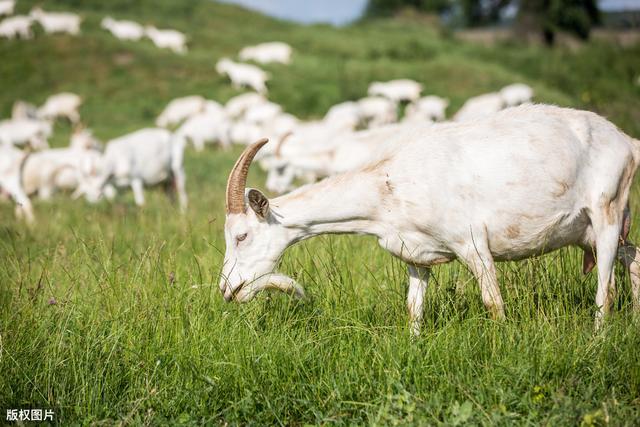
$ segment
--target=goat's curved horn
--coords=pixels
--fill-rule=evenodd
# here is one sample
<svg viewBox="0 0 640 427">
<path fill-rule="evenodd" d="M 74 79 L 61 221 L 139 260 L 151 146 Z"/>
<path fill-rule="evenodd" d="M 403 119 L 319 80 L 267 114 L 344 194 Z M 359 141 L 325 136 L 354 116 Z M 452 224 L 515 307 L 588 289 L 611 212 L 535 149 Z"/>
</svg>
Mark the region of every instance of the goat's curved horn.
<svg viewBox="0 0 640 427">
<path fill-rule="evenodd" d="M 280 157 L 281 155 L 281 151 L 283 144 L 293 133 L 292 131 L 288 131 L 281 137 L 275 149 L 274 153 L 276 157 Z"/>
<path fill-rule="evenodd" d="M 243 213 L 245 209 L 244 195 L 249 168 L 253 159 L 261 147 L 268 142 L 268 138 L 263 138 L 247 147 L 240 156 L 234 166 L 229 175 L 226 191 L 226 210 L 227 214 Z"/>
</svg>

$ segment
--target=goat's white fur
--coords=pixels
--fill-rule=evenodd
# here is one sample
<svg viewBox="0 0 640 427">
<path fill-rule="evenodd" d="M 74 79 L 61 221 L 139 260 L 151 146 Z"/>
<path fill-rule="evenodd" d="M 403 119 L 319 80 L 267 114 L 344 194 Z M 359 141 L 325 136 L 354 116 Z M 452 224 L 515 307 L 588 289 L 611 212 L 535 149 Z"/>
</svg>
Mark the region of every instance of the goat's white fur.
<svg viewBox="0 0 640 427">
<path fill-rule="evenodd" d="M 250 87 L 258 93 L 263 95 L 267 93 L 266 81 L 269 79 L 268 73 L 258 67 L 253 65 L 234 62 L 227 58 L 221 58 L 216 65 L 216 70 L 219 74 L 228 76 L 234 87 L 239 88 L 246 86 Z"/>
<path fill-rule="evenodd" d="M 261 64 L 265 64 L 274 62 L 284 64 L 289 64 L 291 60 L 292 49 L 291 46 L 283 42 L 266 42 L 257 45 L 244 47 L 239 53 L 240 60 L 245 61 L 252 60 Z"/>
<path fill-rule="evenodd" d="M 82 103 L 82 99 L 79 95 L 72 93 L 65 92 L 57 94 L 48 97 L 44 104 L 38 109 L 37 114 L 41 119 L 53 120 L 60 117 L 66 118 L 73 124 L 79 123 L 80 119 L 80 115 L 78 110 Z"/>
<path fill-rule="evenodd" d="M 171 29 L 158 29 L 153 26 L 145 26 L 145 35 L 159 48 L 172 50 L 174 52 L 180 54 L 187 54 L 187 39 L 186 35 L 179 31 Z"/>
<path fill-rule="evenodd" d="M 422 89 L 422 85 L 415 81 L 408 79 L 397 79 L 385 82 L 374 82 L 369 85 L 368 92 L 368 96 L 379 96 L 387 98 L 395 102 L 408 101 L 416 101 L 420 96 Z"/>
<path fill-rule="evenodd" d="M 80 33 L 80 28 L 82 19 L 78 14 L 67 12 L 44 12 L 40 7 L 36 7 L 31 10 L 30 15 L 33 19 L 37 20 L 47 34 L 63 33 L 67 33 L 72 35 L 76 35 Z"/>
<path fill-rule="evenodd" d="M 107 15 L 101 22 L 101 27 L 109 31 L 115 37 L 121 40 L 125 40 L 136 41 L 140 40 L 144 37 L 145 33 L 144 27 L 140 24 L 136 22 L 128 20 L 116 20 Z"/>
<path fill-rule="evenodd" d="M 0 21 L 0 37 L 11 39 L 17 38 L 28 39 L 33 39 L 33 34 L 31 28 L 33 20 L 30 16 L 15 15 Z"/>
</svg>

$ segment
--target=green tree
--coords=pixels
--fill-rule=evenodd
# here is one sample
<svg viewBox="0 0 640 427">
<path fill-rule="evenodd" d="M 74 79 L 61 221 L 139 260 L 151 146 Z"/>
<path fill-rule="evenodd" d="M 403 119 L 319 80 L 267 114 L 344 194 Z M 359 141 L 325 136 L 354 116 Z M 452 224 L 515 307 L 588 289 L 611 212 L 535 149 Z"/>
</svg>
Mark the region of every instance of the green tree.
<svg viewBox="0 0 640 427">
<path fill-rule="evenodd" d="M 547 44 L 553 44 L 557 31 L 566 31 L 574 34 L 583 39 L 588 39 L 592 27 L 600 21 L 600 15 L 596 0 L 520 0 L 518 31 L 526 33 L 536 32 L 541 33 Z"/>
</svg>

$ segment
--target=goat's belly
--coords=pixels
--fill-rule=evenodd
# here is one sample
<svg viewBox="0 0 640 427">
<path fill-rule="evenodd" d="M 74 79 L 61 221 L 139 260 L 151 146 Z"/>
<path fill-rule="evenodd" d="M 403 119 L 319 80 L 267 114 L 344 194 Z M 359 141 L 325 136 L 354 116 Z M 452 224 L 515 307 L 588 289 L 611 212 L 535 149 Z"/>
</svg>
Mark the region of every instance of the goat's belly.
<svg viewBox="0 0 640 427">
<path fill-rule="evenodd" d="M 576 215 L 560 214 L 555 217 L 537 221 L 534 220 L 501 224 L 487 229 L 489 247 L 495 260 L 501 261 L 522 259 L 544 254 L 566 246 L 575 245 L 583 243 L 590 227 L 590 222 L 585 212 L 581 212 Z"/>
</svg>

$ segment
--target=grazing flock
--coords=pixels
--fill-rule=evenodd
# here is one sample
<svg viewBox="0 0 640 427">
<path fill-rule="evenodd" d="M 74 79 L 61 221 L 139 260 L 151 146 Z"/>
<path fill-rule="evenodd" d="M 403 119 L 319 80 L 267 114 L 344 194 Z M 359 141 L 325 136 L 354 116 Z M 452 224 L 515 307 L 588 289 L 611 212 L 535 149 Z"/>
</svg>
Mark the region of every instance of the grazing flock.
<svg viewBox="0 0 640 427">
<path fill-rule="evenodd" d="M 294 50 L 284 42 L 269 42 L 243 48 L 236 59 L 220 58 L 214 68 L 236 88 L 251 89 L 223 103 L 194 94 L 169 101 L 152 126 L 102 143 L 81 122 L 82 97 L 72 93 L 53 94 L 40 106 L 16 100 L 11 118 L 0 121 L 0 190 L 15 202 L 17 215 L 32 223 L 35 219 L 30 197 L 47 199 L 60 190 L 92 202 L 114 198 L 120 189 L 131 188 L 137 206 L 145 204 L 144 187 L 162 184 L 176 192 L 182 213 L 188 206 L 183 152 L 190 143 L 197 152 L 214 143 L 225 150 L 233 144 L 247 145 L 229 175 L 226 193 L 225 258 L 219 287 L 226 301 L 250 301 L 260 290 L 275 289 L 303 296 L 305 291 L 294 279 L 274 271 L 284 249 L 301 240 L 329 232 L 376 235 L 381 246 L 408 264 L 409 282 L 407 301 L 413 335 L 419 334 L 426 286 L 432 266 L 460 259 L 478 279 L 484 304 L 498 319 L 505 315 L 494 261 L 523 259 L 571 245 L 584 250 L 583 267 L 585 274 L 598 265 L 597 326 L 609 309 L 614 288 L 613 261 L 620 260 L 631 274 L 634 307 L 640 310 L 640 253 L 628 239 L 630 226 L 629 191 L 640 160 L 640 141 L 630 138 L 605 119 L 593 113 L 530 103 L 534 95 L 530 87 L 519 82 L 470 99 L 447 121 L 448 98 L 423 93 L 423 84 L 406 78 L 370 83 L 365 97 L 333 105 L 320 120 L 302 120 L 267 97 L 270 75 L 256 64 L 291 64 Z M 38 21 L 46 33 L 80 34 L 81 17 L 70 13 L 51 13 L 35 7 L 28 16 L 11 16 L 0 21 L 0 37 L 32 38 L 31 23 Z M 100 25 L 120 40 L 137 41 L 147 36 L 158 47 L 185 55 L 188 38 L 182 33 L 107 16 Z M 246 188 L 247 173 L 254 159 L 267 172 L 266 189 L 281 196 L 270 200 L 258 190 Z M 56 120 L 67 120 L 75 127 L 68 147 L 50 149 L 48 143 Z M 13 15 L 14 0 L 0 0 L 0 15 Z"/>
</svg>

